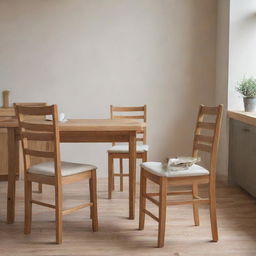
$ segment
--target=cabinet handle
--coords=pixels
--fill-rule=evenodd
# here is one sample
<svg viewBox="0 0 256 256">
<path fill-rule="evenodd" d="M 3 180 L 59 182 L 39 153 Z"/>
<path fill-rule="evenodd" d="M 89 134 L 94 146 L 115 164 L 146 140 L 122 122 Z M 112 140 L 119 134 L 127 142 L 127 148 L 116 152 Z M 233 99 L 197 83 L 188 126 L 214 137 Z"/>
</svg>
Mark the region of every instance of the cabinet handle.
<svg viewBox="0 0 256 256">
<path fill-rule="evenodd" d="M 246 128 L 241 129 L 245 132 L 250 132 L 250 129 Z"/>
</svg>

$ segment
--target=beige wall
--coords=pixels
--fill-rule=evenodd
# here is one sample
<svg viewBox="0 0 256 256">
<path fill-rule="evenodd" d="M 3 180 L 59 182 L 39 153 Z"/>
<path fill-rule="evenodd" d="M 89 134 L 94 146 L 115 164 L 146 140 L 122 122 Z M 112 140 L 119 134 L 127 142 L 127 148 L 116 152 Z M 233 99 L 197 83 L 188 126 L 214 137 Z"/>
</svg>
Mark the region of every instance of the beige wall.
<svg viewBox="0 0 256 256">
<path fill-rule="evenodd" d="M 222 131 L 220 141 L 219 154 L 217 172 L 222 175 L 227 175 L 228 171 L 228 137 L 229 131 L 227 115 L 226 111 L 228 104 L 228 80 L 229 58 L 229 22 L 230 0 L 218 0 L 217 11 L 217 29 L 216 52 L 216 104 L 224 104 L 224 110 L 222 126 Z"/>
<path fill-rule="evenodd" d="M 50 0 L 0 0 L 0 89 L 11 89 L 11 101 L 45 101 L 58 104 L 60 110 L 66 113 L 69 118 L 109 118 L 109 104 L 122 105 L 135 105 L 148 104 L 149 139 L 150 151 L 149 160 L 160 160 L 167 156 L 191 153 L 192 137 L 197 109 L 200 103 L 215 104 L 215 55 L 216 33 L 216 0 L 110 0 L 106 1 L 94 0 Z M 63 159 L 84 162 L 90 162 L 99 166 L 99 175 L 105 176 L 107 163 L 106 150 L 109 145 L 81 144 L 79 145 L 63 145 Z"/>
</svg>

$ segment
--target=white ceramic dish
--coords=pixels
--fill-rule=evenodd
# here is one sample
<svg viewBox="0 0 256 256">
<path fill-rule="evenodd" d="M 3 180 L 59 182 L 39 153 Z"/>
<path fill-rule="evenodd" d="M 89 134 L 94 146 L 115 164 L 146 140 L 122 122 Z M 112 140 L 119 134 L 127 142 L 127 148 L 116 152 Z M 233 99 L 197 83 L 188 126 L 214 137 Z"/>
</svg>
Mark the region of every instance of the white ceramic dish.
<svg viewBox="0 0 256 256">
<path fill-rule="evenodd" d="M 66 122 L 67 120 L 65 117 L 65 113 L 59 113 L 59 121 L 62 122 Z M 50 115 L 48 116 L 46 116 L 46 120 L 48 121 L 52 121 L 52 116 Z"/>
</svg>

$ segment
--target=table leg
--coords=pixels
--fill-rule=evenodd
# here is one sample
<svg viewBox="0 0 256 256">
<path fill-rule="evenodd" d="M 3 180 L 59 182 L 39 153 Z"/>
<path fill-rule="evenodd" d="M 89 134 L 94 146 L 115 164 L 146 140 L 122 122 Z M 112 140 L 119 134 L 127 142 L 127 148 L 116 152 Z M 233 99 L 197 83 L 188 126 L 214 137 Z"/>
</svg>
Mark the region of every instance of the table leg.
<svg viewBox="0 0 256 256">
<path fill-rule="evenodd" d="M 129 147 L 129 219 L 134 219 L 135 217 L 135 205 L 136 185 L 136 132 L 130 132 Z"/>
<path fill-rule="evenodd" d="M 15 128 L 8 128 L 8 185 L 7 206 L 7 223 L 9 224 L 14 223 L 15 215 L 15 200 L 16 180 L 16 171 L 18 170 L 19 166 L 19 145 L 18 141 L 16 137 Z"/>
</svg>

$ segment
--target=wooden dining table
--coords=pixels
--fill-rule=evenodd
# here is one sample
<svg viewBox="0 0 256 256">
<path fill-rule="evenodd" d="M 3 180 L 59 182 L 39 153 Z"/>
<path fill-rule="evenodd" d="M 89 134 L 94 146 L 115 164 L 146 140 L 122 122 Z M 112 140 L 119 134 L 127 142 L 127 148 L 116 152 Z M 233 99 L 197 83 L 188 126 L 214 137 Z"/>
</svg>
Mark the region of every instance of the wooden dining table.
<svg viewBox="0 0 256 256">
<path fill-rule="evenodd" d="M 59 122 L 60 138 L 61 143 L 99 143 L 122 142 L 128 142 L 129 146 L 129 219 L 134 219 L 135 217 L 136 172 L 136 133 L 144 130 L 147 124 L 137 120 L 127 119 L 117 119 L 113 120 L 107 119 L 71 119 L 63 123 Z M 0 121 L 0 128 L 7 128 L 8 132 L 8 181 L 7 204 L 7 223 L 14 223 L 15 219 L 15 202 L 16 180 L 16 174 L 19 167 L 19 149 L 20 151 L 19 141 L 20 140 L 18 123 L 16 119 L 12 118 L 13 119 Z"/>
</svg>

